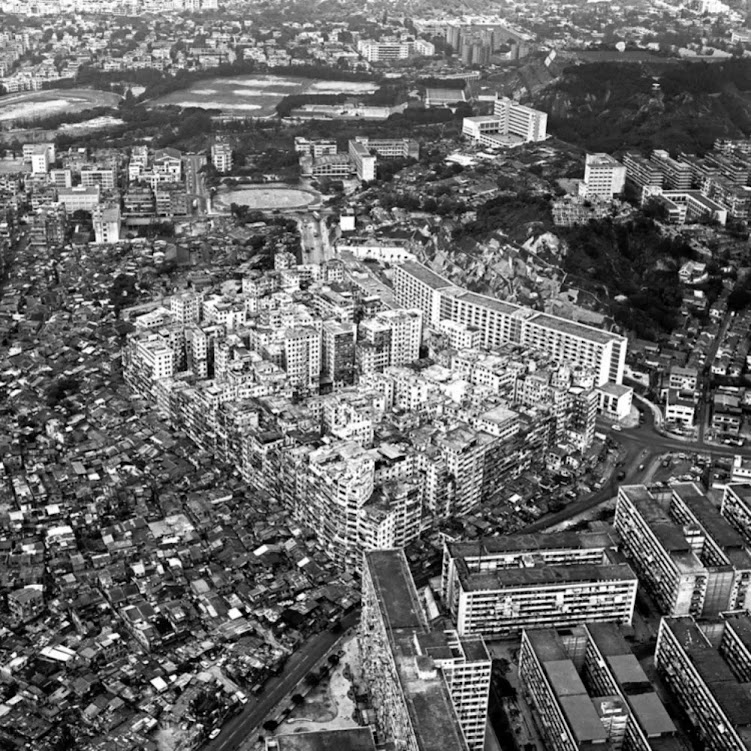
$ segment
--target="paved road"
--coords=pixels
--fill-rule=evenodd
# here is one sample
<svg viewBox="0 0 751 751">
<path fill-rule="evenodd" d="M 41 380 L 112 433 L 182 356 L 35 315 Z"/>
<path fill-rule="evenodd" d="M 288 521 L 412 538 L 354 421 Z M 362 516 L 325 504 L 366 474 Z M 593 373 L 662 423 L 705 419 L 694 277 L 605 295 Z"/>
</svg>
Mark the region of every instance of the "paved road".
<svg viewBox="0 0 751 751">
<path fill-rule="evenodd" d="M 668 452 L 679 453 L 702 453 L 717 457 L 732 457 L 736 452 L 751 458 L 751 447 L 736 448 L 703 443 L 698 441 L 683 441 L 663 435 L 655 431 L 653 415 L 650 410 L 639 406 L 645 421 L 639 427 L 617 431 L 598 425 L 598 430 L 604 430 L 627 451 L 619 471 L 625 472 L 625 478 L 619 481 L 614 478 L 599 490 L 588 496 L 570 504 L 560 512 L 548 515 L 524 528 L 524 532 L 541 531 L 580 514 L 595 507 L 616 495 L 618 484 L 639 484 L 651 481 L 660 455 Z"/>
<path fill-rule="evenodd" d="M 186 182 L 188 198 L 191 202 L 197 198 L 196 214 L 202 215 L 206 213 L 207 207 L 208 192 L 204 181 L 203 174 L 199 171 L 204 164 L 206 160 L 205 156 L 193 155 L 186 155 L 184 158 L 184 166 L 186 174 Z"/>
<path fill-rule="evenodd" d="M 322 264 L 331 257 L 331 249 L 327 240 L 328 230 L 324 218 L 317 220 L 309 213 L 295 216 L 301 236 L 301 243 L 303 250 L 302 259 L 303 263 Z"/>
<path fill-rule="evenodd" d="M 241 712 L 226 723 L 218 737 L 204 745 L 205 751 L 239 751 L 256 743 L 258 735 L 263 734 L 259 729 L 262 724 L 277 708 L 287 695 L 293 693 L 295 689 L 320 659 L 333 647 L 346 636 L 347 630 L 356 625 L 359 619 L 359 611 L 355 611 L 342 618 L 342 631 L 337 634 L 327 631 L 317 634 L 310 639 L 289 658 L 282 673 L 268 681 L 260 697 L 251 697 Z"/>
</svg>

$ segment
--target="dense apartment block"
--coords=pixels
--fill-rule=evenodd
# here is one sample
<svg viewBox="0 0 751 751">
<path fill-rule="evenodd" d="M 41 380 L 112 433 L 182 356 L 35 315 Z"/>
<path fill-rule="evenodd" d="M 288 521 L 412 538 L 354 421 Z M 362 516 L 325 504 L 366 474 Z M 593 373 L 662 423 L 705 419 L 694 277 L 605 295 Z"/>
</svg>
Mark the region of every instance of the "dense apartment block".
<svg viewBox="0 0 751 751">
<path fill-rule="evenodd" d="M 615 562 L 615 543 L 606 533 L 565 533 L 513 535 L 472 543 L 446 543 L 444 548 L 441 589 L 443 602 L 453 616 L 458 632 L 463 635 L 505 636 L 525 629 L 560 628 L 587 622 L 608 622 L 631 623 L 637 588 L 637 577 L 628 565 Z"/>
<path fill-rule="evenodd" d="M 661 150 L 654 150 L 651 155 L 650 160 L 653 163 L 660 169 L 663 175 L 663 183 L 666 189 L 680 191 L 687 191 L 691 189 L 692 185 L 692 172 L 691 167 L 688 163 L 672 158 L 667 151 Z"/>
<path fill-rule="evenodd" d="M 626 751 L 683 751 L 683 746 L 677 737 L 677 730 L 638 661 L 616 625 L 603 623 L 580 626 L 560 634 L 554 630 L 524 631 L 519 656 L 519 676 L 521 685 L 537 716 L 546 742 L 545 748 L 554 751 L 576 751 L 601 747 Z"/>
<path fill-rule="evenodd" d="M 422 313 L 419 309 L 383 311 L 361 322 L 358 327 L 358 347 L 357 356 L 362 372 L 381 371 L 390 366 L 406 365 L 418 361 L 422 334 Z"/>
<path fill-rule="evenodd" d="M 405 751 L 482 751 L 485 739 L 491 660 L 482 637 L 462 637 L 455 632 L 430 629 L 403 551 L 399 550 L 382 550 L 365 553 L 362 583 L 362 614 L 359 639 L 364 674 L 369 684 L 377 721 L 379 743 L 392 743 Z"/>
<path fill-rule="evenodd" d="M 743 683 L 751 683 L 751 613 L 745 611 L 741 612 L 723 614 L 723 619 L 721 623 L 722 632 L 718 648 L 721 655 L 727 663 L 738 680 Z"/>
<path fill-rule="evenodd" d="M 665 490 L 651 490 L 643 485 L 623 486 L 619 490 L 615 519 L 615 528 L 621 537 L 624 549 L 644 585 L 664 613 L 673 616 L 691 615 L 706 616 L 747 607 L 751 572 L 751 558 L 742 538 L 722 516 L 719 511 L 694 483 L 678 483 Z"/>
<path fill-rule="evenodd" d="M 626 171 L 626 181 L 638 189 L 648 186 L 653 186 L 662 187 L 664 180 L 663 172 L 657 164 L 639 154 L 628 152 L 623 157 L 623 165 Z"/>
<path fill-rule="evenodd" d="M 654 659 L 656 667 L 666 685 L 674 695 L 698 736 L 700 747 L 712 751 L 749 751 L 751 744 L 751 692 L 748 682 L 737 679 L 729 664 L 692 617 L 663 618 L 660 625 Z"/>
<path fill-rule="evenodd" d="M 505 343 L 518 344 L 543 351 L 563 363 L 593 370 L 597 386 L 609 382 L 622 383 L 627 344 L 627 340 L 622 336 L 534 310 L 467 291 L 454 285 L 448 280 L 419 263 L 407 262 L 395 267 L 394 286 L 397 301 L 402 307 L 422 310 L 425 325 L 438 330 L 442 321 L 447 320 L 476 327 L 482 332 L 483 346 L 494 349 Z"/>
<path fill-rule="evenodd" d="M 747 545 L 751 545 L 751 484 L 729 484 L 724 488 L 721 510 L 722 515 L 743 538 Z"/>
</svg>

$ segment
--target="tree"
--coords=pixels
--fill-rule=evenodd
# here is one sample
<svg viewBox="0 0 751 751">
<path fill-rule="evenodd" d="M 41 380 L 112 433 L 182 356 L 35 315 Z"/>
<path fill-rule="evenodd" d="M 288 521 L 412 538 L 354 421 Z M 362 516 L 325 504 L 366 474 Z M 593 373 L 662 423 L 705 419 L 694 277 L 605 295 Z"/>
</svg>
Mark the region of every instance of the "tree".
<svg viewBox="0 0 751 751">
<path fill-rule="evenodd" d="M 294 704 L 298 706 L 299 706 L 305 703 L 305 697 L 302 695 L 298 693 L 292 695 L 291 699 L 293 703 Z"/>
<path fill-rule="evenodd" d="M 69 725 L 67 723 L 62 725 L 60 735 L 53 745 L 52 747 L 53 751 L 77 751 L 78 745 Z"/>
<path fill-rule="evenodd" d="M 268 720 L 262 724 L 262 728 L 266 731 L 271 733 L 277 729 L 278 723 L 274 720 Z"/>
</svg>

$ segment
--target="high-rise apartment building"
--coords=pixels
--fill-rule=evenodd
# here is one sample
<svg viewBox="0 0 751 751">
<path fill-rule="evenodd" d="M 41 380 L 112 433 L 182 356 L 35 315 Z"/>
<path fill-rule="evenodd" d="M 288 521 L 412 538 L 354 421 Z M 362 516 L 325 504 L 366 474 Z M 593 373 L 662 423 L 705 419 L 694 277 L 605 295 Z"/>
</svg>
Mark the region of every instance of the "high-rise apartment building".
<svg viewBox="0 0 751 751">
<path fill-rule="evenodd" d="M 82 169 L 80 174 L 81 180 L 81 185 L 85 187 L 94 187 L 98 186 L 101 190 L 106 191 L 114 190 L 116 183 L 116 172 L 114 168 L 100 168 L 89 166 Z"/>
<path fill-rule="evenodd" d="M 49 150 L 46 144 L 37 144 L 31 151 L 30 156 L 31 168 L 33 174 L 47 174 L 51 161 Z"/>
<path fill-rule="evenodd" d="M 654 150 L 651 155 L 650 161 L 656 165 L 662 172 L 664 180 L 664 185 L 666 189 L 684 191 L 690 190 L 692 186 L 692 172 L 691 165 L 685 162 L 672 158 L 666 150 Z"/>
<path fill-rule="evenodd" d="M 419 263 L 406 262 L 395 267 L 394 287 L 397 303 L 404 308 L 421 309 L 425 325 L 438 330 L 442 321 L 447 320 L 476 327 L 482 332 L 482 345 L 490 350 L 506 343 L 517 344 L 544 352 L 562 363 L 590 369 L 595 373 L 595 386 L 611 381 L 620 384 L 623 379 L 627 342 L 623 336 L 465 290 L 454 285 L 448 280 Z"/>
<path fill-rule="evenodd" d="M 547 136 L 547 113 L 522 105 L 507 97 L 498 96 L 494 103 L 494 117 L 501 121 L 501 132 L 518 136 L 527 141 L 543 141 Z"/>
<path fill-rule="evenodd" d="M 92 213 L 92 221 L 96 244 L 110 244 L 119 242 L 120 238 L 120 234 L 121 218 L 119 205 L 103 206 L 100 205 L 95 207 Z"/>
<path fill-rule="evenodd" d="M 232 149 L 229 143 L 222 140 L 214 143 L 211 148 L 211 160 L 214 167 L 219 173 L 226 173 L 231 171 L 233 163 Z"/>
<path fill-rule="evenodd" d="M 386 367 L 409 364 L 418 360 L 422 334 L 422 312 L 418 309 L 398 309 L 380 312 L 371 318 L 362 321 L 358 328 L 360 342 L 366 344 L 372 356 L 368 361 L 373 363 L 372 370 L 381 371 Z"/>
<path fill-rule="evenodd" d="M 708 636 L 690 616 L 673 618 L 663 618 L 660 625 L 655 652 L 654 663 L 664 683 L 674 695 L 697 735 L 700 747 L 709 751 L 749 751 L 751 747 L 751 689 L 747 680 L 739 679 L 721 652 L 713 646 Z"/>
<path fill-rule="evenodd" d="M 283 366 L 288 376 L 290 384 L 303 391 L 318 391 L 321 368 L 321 332 L 313 326 L 296 326 L 286 329 L 284 336 L 284 357 Z"/>
<path fill-rule="evenodd" d="M 376 156 L 371 153 L 369 147 L 365 144 L 353 139 L 349 141 L 348 151 L 350 160 L 354 166 L 358 179 L 364 182 L 369 182 L 374 180 L 376 175 Z"/>
<path fill-rule="evenodd" d="M 435 54 L 435 47 L 432 43 L 422 39 L 410 40 L 377 41 L 369 40 L 360 40 L 357 45 L 357 52 L 369 62 L 388 62 L 396 60 L 400 60 L 419 55 L 426 56 L 431 56 Z"/>
<path fill-rule="evenodd" d="M 324 321 L 322 328 L 322 367 L 321 374 L 322 382 L 330 382 L 334 388 L 354 383 L 355 373 L 355 349 L 356 327 L 354 323 L 344 323 L 334 320 Z"/>
<path fill-rule="evenodd" d="M 323 549 L 343 568 L 357 570 L 361 562 L 362 550 L 359 527 L 362 510 L 371 498 L 374 490 L 374 458 L 364 449 L 355 442 L 338 442 L 315 450 L 306 457 L 306 461 L 296 468 L 297 478 L 293 504 L 295 517 L 315 531 Z"/>
<path fill-rule="evenodd" d="M 721 512 L 731 525 L 743 538 L 746 544 L 751 546 L 751 484 L 729 484 L 724 489 Z"/>
<path fill-rule="evenodd" d="M 586 154 L 583 187 L 585 197 L 593 197 L 605 200 L 609 200 L 623 192 L 626 176 L 626 167 L 606 153 Z"/>
<path fill-rule="evenodd" d="M 362 584 L 362 615 L 359 638 L 364 674 L 370 687 L 378 726 L 378 741 L 393 744 L 404 751 L 482 751 L 485 739 L 491 660 L 483 639 L 462 637 L 453 632 L 429 629 L 403 550 L 383 550 L 365 553 Z"/>
<path fill-rule="evenodd" d="M 442 576 L 442 599 L 453 616 L 459 635 L 501 636 L 520 632 L 524 629 L 560 628 L 587 622 L 615 622 L 631 624 L 637 588 L 637 577 L 628 565 L 615 562 L 615 543 L 605 534 L 554 533 L 556 534 L 513 535 L 475 543 L 445 543 Z"/>
<path fill-rule="evenodd" d="M 652 161 L 638 154 L 629 152 L 623 156 L 623 165 L 626 171 L 626 181 L 638 189 L 640 189 L 645 186 L 652 186 L 663 187 L 664 176 L 662 171 L 659 166 Z"/>
<path fill-rule="evenodd" d="M 675 726 L 616 624 L 587 624 L 561 634 L 553 630 L 527 631 L 523 632 L 519 661 L 519 676 L 522 688 L 538 717 L 538 723 L 546 742 L 545 748 L 554 751 L 576 751 L 603 747 L 617 751 L 684 751 Z"/>
<path fill-rule="evenodd" d="M 624 549 L 644 585 L 664 613 L 672 616 L 695 615 L 714 615 L 727 610 L 743 609 L 749 605 L 749 585 L 751 581 L 751 558 L 742 538 L 721 515 L 719 511 L 694 483 L 678 483 L 665 490 L 650 489 L 642 485 L 623 486 L 619 489 L 614 526 L 621 537 Z"/>
</svg>

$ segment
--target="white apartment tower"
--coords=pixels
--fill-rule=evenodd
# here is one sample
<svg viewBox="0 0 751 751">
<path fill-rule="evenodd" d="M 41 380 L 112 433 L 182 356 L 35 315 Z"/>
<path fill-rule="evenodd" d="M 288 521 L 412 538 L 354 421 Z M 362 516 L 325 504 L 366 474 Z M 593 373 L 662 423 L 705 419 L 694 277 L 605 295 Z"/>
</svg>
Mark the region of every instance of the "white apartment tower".
<svg viewBox="0 0 751 751">
<path fill-rule="evenodd" d="M 482 295 L 466 291 L 423 265 L 415 262 L 406 262 L 395 267 L 394 287 L 397 303 L 404 308 L 414 308 L 422 311 L 424 324 L 438 331 L 442 322 L 447 320 L 480 329 L 482 346 L 491 350 L 505 343 L 517 344 L 543 351 L 560 362 L 575 367 L 585 368 L 595 373 L 595 386 L 609 382 L 622 384 L 627 346 L 625 337 L 607 331 Z"/>
<path fill-rule="evenodd" d="M 302 390 L 318 390 L 321 370 L 321 332 L 312 326 L 295 326 L 287 329 L 284 336 L 284 367 L 291 385 Z"/>
<path fill-rule="evenodd" d="M 543 141 L 547 136 L 547 113 L 522 105 L 507 97 L 497 97 L 494 104 L 494 116 L 501 121 L 501 132 L 518 136 L 527 141 Z"/>
<path fill-rule="evenodd" d="M 606 153 L 586 154 L 584 179 L 583 184 L 586 197 L 610 200 L 615 196 L 623 192 L 626 176 L 626 167 Z"/>
<path fill-rule="evenodd" d="M 120 227 L 121 223 L 120 208 L 116 205 L 104 207 L 100 205 L 95 207 L 92 213 L 92 222 L 95 235 L 95 242 L 98 244 L 111 244 L 119 242 L 120 236 Z"/>
<path fill-rule="evenodd" d="M 225 141 L 218 141 L 212 145 L 211 152 L 211 157 L 212 163 L 216 170 L 221 173 L 226 173 L 231 171 L 233 162 L 231 145 Z"/>
</svg>

